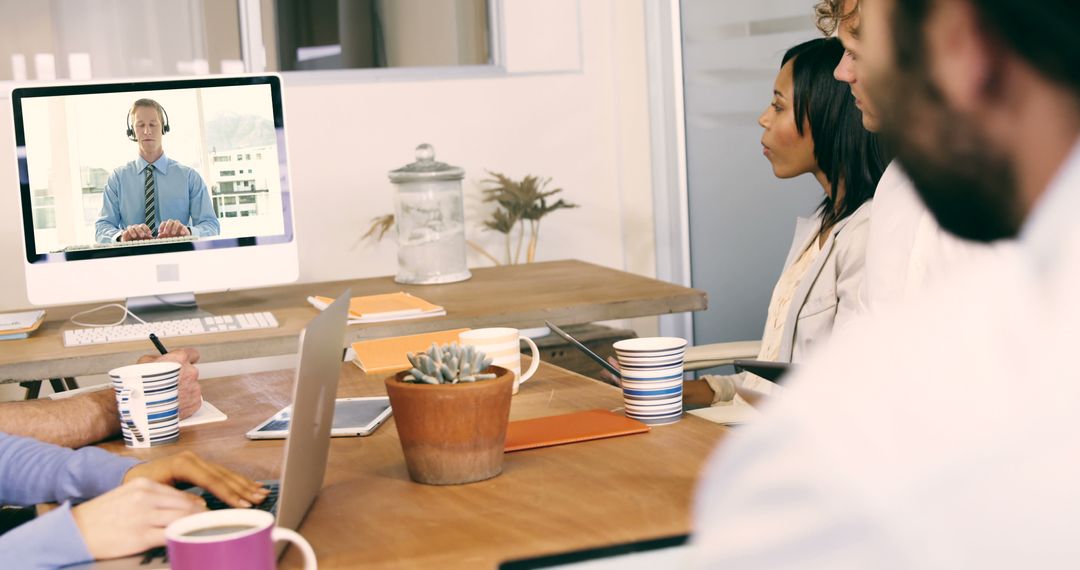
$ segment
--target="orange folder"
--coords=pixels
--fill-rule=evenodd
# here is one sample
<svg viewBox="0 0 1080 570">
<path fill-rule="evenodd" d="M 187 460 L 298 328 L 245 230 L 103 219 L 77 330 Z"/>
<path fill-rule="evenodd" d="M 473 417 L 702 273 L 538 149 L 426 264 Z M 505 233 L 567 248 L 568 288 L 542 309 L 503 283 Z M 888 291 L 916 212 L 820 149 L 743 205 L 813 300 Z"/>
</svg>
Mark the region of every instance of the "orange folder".
<svg viewBox="0 0 1080 570">
<path fill-rule="evenodd" d="M 358 341 L 350 345 L 357 355 L 353 362 L 368 374 L 394 373 L 404 370 L 408 370 L 411 366 L 407 358 L 407 353 L 417 353 L 426 351 L 433 343 L 441 345 L 458 341 L 460 333 L 471 329 L 465 328 L 432 332 L 413 335 Z"/>
<path fill-rule="evenodd" d="M 350 319 L 371 322 L 375 322 L 422 316 L 436 316 L 445 314 L 444 308 L 405 292 L 379 294 L 354 297 L 350 298 Z M 316 295 L 315 299 L 328 306 L 335 299 Z"/>
<path fill-rule="evenodd" d="M 603 409 L 596 409 L 582 412 L 509 422 L 505 446 L 505 452 L 510 452 L 579 442 L 649 432 L 651 427 L 643 423 Z"/>
</svg>

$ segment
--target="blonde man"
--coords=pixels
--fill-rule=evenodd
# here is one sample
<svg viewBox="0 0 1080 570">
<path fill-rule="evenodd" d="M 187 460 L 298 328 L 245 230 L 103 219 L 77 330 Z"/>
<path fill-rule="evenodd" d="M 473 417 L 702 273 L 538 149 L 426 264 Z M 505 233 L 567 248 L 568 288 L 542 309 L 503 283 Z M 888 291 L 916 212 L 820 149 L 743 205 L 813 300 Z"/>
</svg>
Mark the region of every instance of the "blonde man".
<svg viewBox="0 0 1080 570">
<path fill-rule="evenodd" d="M 105 186 L 101 212 L 96 224 L 96 238 L 99 243 L 104 243 L 188 236 L 202 237 L 219 235 L 220 227 L 205 183 L 197 171 L 181 164 L 165 155 L 161 139 L 170 129 L 167 114 L 158 102 L 146 98 L 135 101 L 128 113 L 127 137 L 138 144 L 138 157 L 113 171 Z"/>
<path fill-rule="evenodd" d="M 899 164 L 895 160 L 886 170 L 876 190 L 867 241 L 866 274 L 863 284 L 862 305 L 872 311 L 894 305 L 918 293 L 929 283 L 976 257 L 987 255 L 991 248 L 959 238 L 944 231 L 917 194 L 913 185 Z M 879 103 L 868 94 L 855 62 L 863 49 L 860 28 L 860 0 L 823 0 L 816 5 L 817 26 L 826 35 L 837 35 L 845 47 L 845 54 L 834 74 L 837 79 L 849 85 L 857 107 L 862 111 L 864 128 L 877 133 L 881 127 Z"/>
</svg>

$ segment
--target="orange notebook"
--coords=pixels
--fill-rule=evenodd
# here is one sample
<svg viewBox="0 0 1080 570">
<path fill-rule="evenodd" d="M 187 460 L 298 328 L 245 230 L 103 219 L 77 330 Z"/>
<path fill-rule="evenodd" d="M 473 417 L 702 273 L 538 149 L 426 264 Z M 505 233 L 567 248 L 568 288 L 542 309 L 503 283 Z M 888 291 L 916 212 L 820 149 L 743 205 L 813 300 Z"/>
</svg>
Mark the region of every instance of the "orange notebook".
<svg viewBox="0 0 1080 570">
<path fill-rule="evenodd" d="M 45 310 L 38 310 L 15 313 L 8 313 L 0 314 L 0 340 L 10 340 L 26 338 L 40 327 L 44 320 L 45 314 Z"/>
<path fill-rule="evenodd" d="M 466 328 L 443 331 L 438 331 L 413 335 L 357 341 L 350 346 L 356 354 L 353 363 L 369 374 L 394 373 L 411 368 L 406 355 L 411 352 L 416 353 L 426 351 L 434 342 L 441 345 L 458 341 L 460 333 L 471 329 Z"/>
<path fill-rule="evenodd" d="M 582 412 L 509 422 L 505 446 L 505 452 L 510 452 L 641 433 L 650 431 L 649 425 L 603 409 L 596 409 Z"/>
<path fill-rule="evenodd" d="M 359 296 L 350 299 L 349 324 L 357 324 L 428 317 L 446 315 L 445 309 L 420 298 L 404 292 Z M 321 310 L 333 302 L 333 298 L 316 296 L 308 299 L 311 303 Z"/>
</svg>

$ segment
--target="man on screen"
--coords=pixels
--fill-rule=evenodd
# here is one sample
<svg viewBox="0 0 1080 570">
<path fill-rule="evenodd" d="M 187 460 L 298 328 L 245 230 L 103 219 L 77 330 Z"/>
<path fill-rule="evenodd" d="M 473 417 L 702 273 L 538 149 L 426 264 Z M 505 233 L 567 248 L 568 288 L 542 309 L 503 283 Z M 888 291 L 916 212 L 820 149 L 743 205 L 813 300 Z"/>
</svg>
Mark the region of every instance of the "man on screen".
<svg viewBox="0 0 1080 570">
<path fill-rule="evenodd" d="M 169 158 L 163 153 L 162 136 L 169 131 L 167 114 L 155 100 L 143 98 L 134 102 L 128 114 L 128 137 L 139 144 L 139 153 L 136 159 L 114 170 L 105 185 L 102 209 L 96 224 L 96 238 L 99 243 L 191 236 L 202 237 L 218 235 L 220 228 L 206 185 L 198 172 Z"/>
</svg>

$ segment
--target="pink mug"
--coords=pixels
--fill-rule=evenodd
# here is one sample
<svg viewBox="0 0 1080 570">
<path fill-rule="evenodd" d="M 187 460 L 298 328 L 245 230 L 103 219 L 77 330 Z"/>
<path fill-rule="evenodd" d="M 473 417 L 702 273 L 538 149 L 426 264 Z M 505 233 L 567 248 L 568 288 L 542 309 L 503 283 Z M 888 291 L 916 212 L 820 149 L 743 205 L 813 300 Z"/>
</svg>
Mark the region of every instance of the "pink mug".
<svg viewBox="0 0 1080 570">
<path fill-rule="evenodd" d="M 168 525 L 165 531 L 169 561 L 172 570 L 221 570 L 242 568 L 252 570 L 271 570 L 276 568 L 277 554 L 273 544 L 281 539 L 292 543 L 302 552 L 305 570 L 316 570 L 317 565 L 313 549 L 303 537 L 291 530 L 274 527 L 275 519 L 270 513 L 251 509 L 225 509 L 194 514 L 177 520 Z"/>
</svg>

